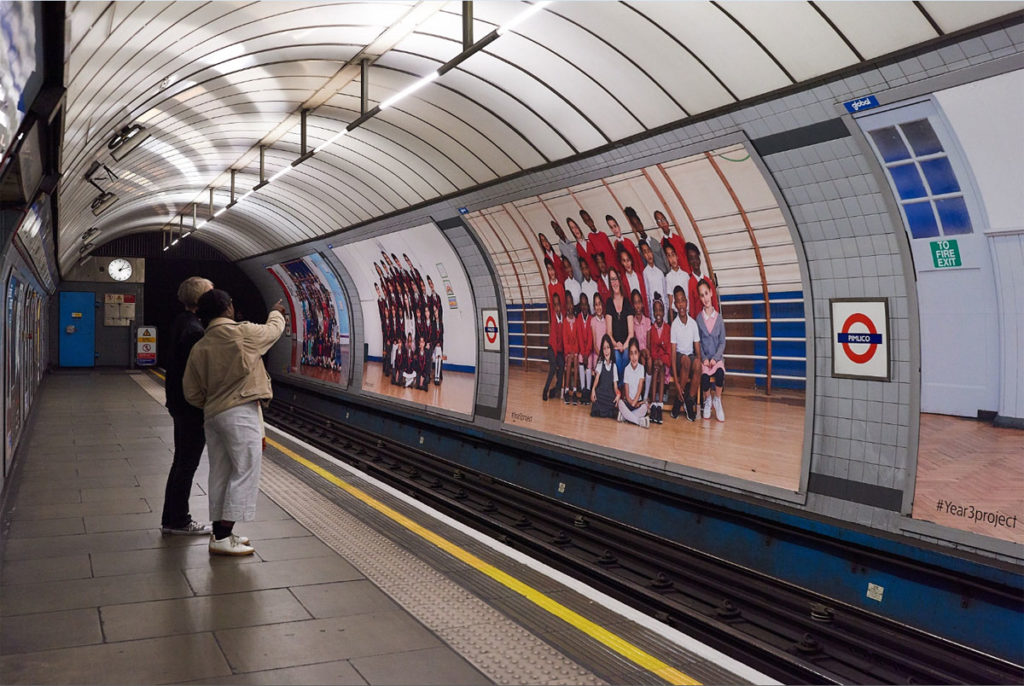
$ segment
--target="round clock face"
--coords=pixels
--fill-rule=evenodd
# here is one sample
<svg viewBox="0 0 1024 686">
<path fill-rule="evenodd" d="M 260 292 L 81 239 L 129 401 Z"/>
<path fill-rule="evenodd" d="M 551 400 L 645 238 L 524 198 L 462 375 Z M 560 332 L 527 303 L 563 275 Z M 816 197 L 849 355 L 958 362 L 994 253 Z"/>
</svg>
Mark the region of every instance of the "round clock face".
<svg viewBox="0 0 1024 686">
<path fill-rule="evenodd" d="M 108 273 L 111 278 L 116 281 L 124 281 L 130 278 L 133 270 L 131 264 L 127 259 L 119 258 L 110 261 L 108 265 Z"/>
</svg>

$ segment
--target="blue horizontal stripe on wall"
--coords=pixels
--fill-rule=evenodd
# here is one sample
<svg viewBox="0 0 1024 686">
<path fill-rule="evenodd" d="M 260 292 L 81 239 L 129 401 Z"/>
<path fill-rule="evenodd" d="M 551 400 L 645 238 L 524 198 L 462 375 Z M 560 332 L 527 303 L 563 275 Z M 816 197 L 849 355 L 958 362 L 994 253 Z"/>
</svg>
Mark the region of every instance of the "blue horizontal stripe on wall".
<svg viewBox="0 0 1024 686">
<path fill-rule="evenodd" d="M 807 352 L 805 341 L 780 341 L 776 338 L 806 338 L 806 322 L 783 322 L 779 319 L 800 318 L 804 317 L 804 302 L 774 302 L 776 301 L 803 298 L 803 291 L 791 291 L 769 292 L 769 301 L 771 305 L 772 329 L 773 338 L 772 345 L 772 386 L 779 388 L 804 389 L 807 384 L 803 381 L 774 378 L 778 375 L 806 377 L 806 361 L 780 360 L 775 358 L 782 357 L 805 357 Z M 761 295 L 756 293 L 747 294 L 721 295 L 721 302 L 752 300 Z M 765 307 L 763 303 L 751 304 L 751 319 L 765 319 Z M 767 332 L 766 322 L 753 323 L 753 336 L 766 338 Z M 753 368 L 756 373 L 765 374 L 767 370 L 767 359 L 754 360 Z M 767 341 L 759 341 L 754 343 L 754 355 L 767 355 Z M 763 376 L 755 379 L 756 387 L 764 387 L 766 382 Z"/>
</svg>

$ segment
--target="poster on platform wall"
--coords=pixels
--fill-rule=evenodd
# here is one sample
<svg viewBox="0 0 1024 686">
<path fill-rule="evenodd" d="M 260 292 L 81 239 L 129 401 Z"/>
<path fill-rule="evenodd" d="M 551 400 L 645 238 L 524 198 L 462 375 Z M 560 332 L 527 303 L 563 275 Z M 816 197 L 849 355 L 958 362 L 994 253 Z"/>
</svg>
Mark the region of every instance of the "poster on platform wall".
<svg viewBox="0 0 1024 686">
<path fill-rule="evenodd" d="M 274 265 L 267 268 L 282 288 L 286 307 L 289 314 L 287 331 L 292 337 L 292 348 L 288 372 L 344 386 L 348 384 L 351 357 L 348 307 L 338 277 L 320 254 L 312 254 L 301 258 Z"/>
<path fill-rule="evenodd" d="M 470 414 L 474 405 L 478 334 L 471 288 L 461 262 L 448 241 L 434 224 L 428 224 L 334 248 L 335 252 L 356 284 L 364 321 L 364 339 L 367 349 L 363 378 L 363 390 L 441 409 Z"/>
<path fill-rule="evenodd" d="M 504 296 L 508 366 L 505 426 L 510 429 L 589 452 L 637 455 L 644 465 L 680 466 L 796 492 L 800 486 L 805 421 L 806 341 L 803 288 L 792 232 L 770 186 L 745 144 L 740 143 L 469 211 L 463 216 L 497 264 Z M 696 355 L 697 319 L 724 332 Z M 769 346 L 765 297 L 770 297 L 773 341 Z M 598 360 L 607 343 L 607 361 Z"/>
</svg>

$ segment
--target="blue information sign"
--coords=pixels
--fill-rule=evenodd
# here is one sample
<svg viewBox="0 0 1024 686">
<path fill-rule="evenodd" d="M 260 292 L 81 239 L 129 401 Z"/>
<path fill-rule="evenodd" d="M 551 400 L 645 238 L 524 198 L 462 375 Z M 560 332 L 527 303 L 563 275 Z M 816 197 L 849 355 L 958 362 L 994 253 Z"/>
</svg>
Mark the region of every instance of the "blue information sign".
<svg viewBox="0 0 1024 686">
<path fill-rule="evenodd" d="M 469 213 L 469 211 L 467 207 L 462 207 L 458 208 L 458 210 L 461 215 L 465 215 Z"/>
<path fill-rule="evenodd" d="M 862 110 L 869 109 L 879 106 L 877 99 L 874 95 L 867 95 L 854 100 L 844 102 L 845 108 L 851 113 L 856 113 Z"/>
</svg>

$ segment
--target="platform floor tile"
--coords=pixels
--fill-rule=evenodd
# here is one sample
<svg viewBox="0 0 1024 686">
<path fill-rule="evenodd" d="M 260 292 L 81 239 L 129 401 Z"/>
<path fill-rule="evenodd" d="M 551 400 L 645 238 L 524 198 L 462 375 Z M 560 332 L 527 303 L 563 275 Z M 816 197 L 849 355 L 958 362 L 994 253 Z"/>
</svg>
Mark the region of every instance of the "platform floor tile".
<svg viewBox="0 0 1024 686">
<path fill-rule="evenodd" d="M 172 456 L 171 420 L 165 409 L 127 373 L 50 374 L 43 385 L 8 488 L 0 533 L 0 684 L 82 683 L 355 684 L 393 683 L 414 655 L 432 660 L 423 673 L 439 683 L 493 683 L 420 622 L 385 595 L 359 571 L 264 494 L 259 495 L 256 521 L 238 524 L 237 530 L 253 539 L 258 553 L 246 558 L 210 557 L 206 537 L 163 536 L 159 529 L 165 483 Z M 204 456 L 196 475 L 190 505 L 193 518 L 208 518 L 204 487 L 209 469 Z M 365 676 L 352 662 L 365 659 Z"/>
</svg>

